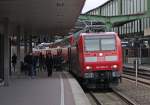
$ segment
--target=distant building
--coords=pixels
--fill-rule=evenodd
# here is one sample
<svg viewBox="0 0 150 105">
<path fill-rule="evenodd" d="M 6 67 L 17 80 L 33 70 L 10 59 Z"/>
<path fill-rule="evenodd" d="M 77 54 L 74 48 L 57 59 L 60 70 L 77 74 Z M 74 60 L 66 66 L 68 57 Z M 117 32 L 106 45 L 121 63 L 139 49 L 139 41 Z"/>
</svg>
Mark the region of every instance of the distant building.
<svg viewBox="0 0 150 105">
<path fill-rule="evenodd" d="M 85 14 L 89 15 L 93 15 L 108 16 L 114 16 L 127 15 L 131 15 L 144 14 L 148 9 L 149 4 L 149 0 L 109 0 L 109 1 L 100 6 L 85 13 Z M 150 33 L 148 34 L 150 26 L 150 18 L 143 18 L 139 20 L 130 21 L 120 24 L 119 25 L 112 28 L 112 31 L 118 32 L 120 36 L 120 37 L 124 38 L 125 37 L 129 37 L 131 38 L 137 36 L 143 37 L 144 36 L 144 32 L 145 30 L 145 35 L 150 35 Z"/>
</svg>

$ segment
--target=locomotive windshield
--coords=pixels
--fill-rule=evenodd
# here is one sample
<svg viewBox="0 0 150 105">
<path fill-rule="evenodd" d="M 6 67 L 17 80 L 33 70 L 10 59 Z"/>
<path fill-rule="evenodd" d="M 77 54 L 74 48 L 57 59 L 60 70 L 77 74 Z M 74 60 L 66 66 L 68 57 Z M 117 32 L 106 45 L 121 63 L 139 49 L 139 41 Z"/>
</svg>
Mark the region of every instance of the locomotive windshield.
<svg viewBox="0 0 150 105">
<path fill-rule="evenodd" d="M 115 50 L 116 48 L 115 44 L 116 46 L 115 41 L 115 36 L 113 35 L 109 36 L 85 36 L 85 50 L 88 51 L 102 51 Z"/>
</svg>

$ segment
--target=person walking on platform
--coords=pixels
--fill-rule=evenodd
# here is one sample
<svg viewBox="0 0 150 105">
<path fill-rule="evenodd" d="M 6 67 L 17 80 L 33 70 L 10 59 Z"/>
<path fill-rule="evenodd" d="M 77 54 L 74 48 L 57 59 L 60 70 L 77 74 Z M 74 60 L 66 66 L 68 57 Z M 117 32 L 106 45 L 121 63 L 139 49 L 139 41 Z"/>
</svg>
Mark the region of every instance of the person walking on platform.
<svg viewBox="0 0 150 105">
<path fill-rule="evenodd" d="M 47 68 L 48 77 L 52 75 L 52 69 L 53 65 L 52 67 L 53 63 L 53 59 L 51 54 L 52 53 L 46 55 L 46 57 L 45 64 Z"/>
<path fill-rule="evenodd" d="M 37 55 L 32 54 L 32 75 L 36 76 L 36 67 L 38 59 Z"/>
<path fill-rule="evenodd" d="M 30 76 L 32 76 L 32 64 L 33 66 L 32 54 L 30 53 L 31 54 L 27 54 L 24 59 L 25 64 L 26 63 L 28 74 Z"/>
<path fill-rule="evenodd" d="M 30 63 L 29 59 L 30 61 L 30 55 L 28 53 L 26 56 L 25 54 L 24 61 L 24 69 L 25 75 L 29 75 L 29 70 L 30 72 L 29 68 L 30 70 L 29 61 Z"/>
<path fill-rule="evenodd" d="M 16 62 L 17 64 L 17 58 L 16 54 L 13 54 L 12 59 L 12 63 L 14 70 L 15 73 Z"/>
<path fill-rule="evenodd" d="M 59 54 L 55 56 L 55 59 L 56 71 L 61 71 L 62 70 L 61 65 L 62 67 L 62 56 Z"/>
<path fill-rule="evenodd" d="M 40 71 L 43 71 L 45 62 L 45 58 L 43 54 L 42 56 L 42 53 L 40 53 L 39 58 L 39 65 Z"/>
<path fill-rule="evenodd" d="M 55 68 L 56 70 L 57 66 L 57 55 L 53 55 L 53 68 Z"/>
</svg>

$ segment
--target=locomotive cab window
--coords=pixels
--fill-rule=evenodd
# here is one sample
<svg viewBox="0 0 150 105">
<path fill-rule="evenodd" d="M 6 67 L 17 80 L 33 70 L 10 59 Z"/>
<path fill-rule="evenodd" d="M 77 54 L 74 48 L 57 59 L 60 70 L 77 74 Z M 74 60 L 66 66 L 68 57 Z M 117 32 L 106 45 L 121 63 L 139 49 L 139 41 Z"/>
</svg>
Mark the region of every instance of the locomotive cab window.
<svg viewBox="0 0 150 105">
<path fill-rule="evenodd" d="M 85 36 L 85 42 L 84 40 L 85 43 L 85 47 L 84 45 L 85 51 L 103 51 L 116 50 L 115 38 L 116 37 L 112 35 L 110 36 L 91 36 L 93 37 L 89 36 Z"/>
<path fill-rule="evenodd" d="M 104 39 L 101 39 L 101 50 L 115 50 L 115 39 L 113 38 L 108 38 Z"/>
<path fill-rule="evenodd" d="M 100 47 L 99 44 L 99 40 L 97 39 L 86 39 L 85 42 L 85 50 L 88 51 L 98 51 Z"/>
</svg>

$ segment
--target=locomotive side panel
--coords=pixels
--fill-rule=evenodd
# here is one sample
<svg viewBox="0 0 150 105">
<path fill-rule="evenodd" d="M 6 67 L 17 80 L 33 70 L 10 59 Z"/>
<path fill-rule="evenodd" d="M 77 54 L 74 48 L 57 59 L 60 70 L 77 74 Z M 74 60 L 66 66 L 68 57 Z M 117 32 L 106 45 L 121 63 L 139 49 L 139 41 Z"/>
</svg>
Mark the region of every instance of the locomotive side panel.
<svg viewBox="0 0 150 105">
<path fill-rule="evenodd" d="M 119 58 L 119 66 L 120 64 L 119 69 L 121 74 L 123 71 L 123 65 L 122 52 L 121 40 L 120 39 L 118 36 L 119 35 L 116 35 L 117 41 L 118 54 Z"/>
<path fill-rule="evenodd" d="M 80 71 L 79 58 L 78 60 L 79 56 L 78 57 L 79 53 L 77 51 L 77 47 L 71 47 L 71 61 L 70 59 L 71 65 L 71 71 L 76 77 L 80 78 L 81 70 Z"/>
</svg>

